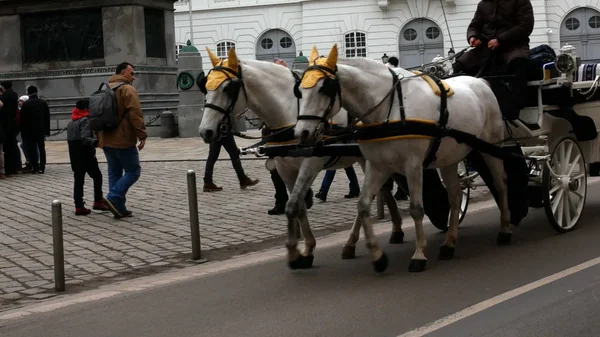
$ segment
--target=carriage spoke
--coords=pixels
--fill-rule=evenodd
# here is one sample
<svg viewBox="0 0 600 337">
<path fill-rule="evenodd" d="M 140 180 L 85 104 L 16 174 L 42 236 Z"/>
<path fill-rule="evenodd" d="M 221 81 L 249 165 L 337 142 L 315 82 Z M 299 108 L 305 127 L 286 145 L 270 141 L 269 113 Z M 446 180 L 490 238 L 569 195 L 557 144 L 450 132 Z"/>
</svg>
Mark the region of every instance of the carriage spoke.
<svg viewBox="0 0 600 337">
<path fill-rule="evenodd" d="M 557 163 L 559 166 L 558 170 L 557 171 L 558 174 L 563 174 L 563 172 L 565 169 L 565 165 L 564 165 L 566 160 L 565 149 L 564 143 L 561 143 L 560 146 L 559 154 L 558 155 L 559 159 Z"/>
<path fill-rule="evenodd" d="M 551 196 L 561 188 L 561 185 L 558 184 L 554 186 L 549 192 L 549 193 Z"/>
<path fill-rule="evenodd" d="M 574 163 L 572 164 L 573 166 L 571 167 L 575 167 L 575 164 L 578 162 L 579 158 L 578 158 L 572 162 L 571 160 L 571 156 L 573 147 L 573 143 L 569 142 L 569 146 L 565 155 L 563 163 L 566 164 L 561 168 L 562 170 L 562 174 L 567 174 L 567 170 L 569 172 L 571 163 Z"/>
<path fill-rule="evenodd" d="M 572 163 L 567 173 L 565 174 L 569 176 L 573 174 L 575 168 L 579 163 L 580 158 L 581 160 L 581 154 L 578 154 L 575 159 Z"/>
<path fill-rule="evenodd" d="M 571 223 L 571 216 L 570 203 L 570 199 L 568 193 L 563 197 L 562 203 L 563 205 L 563 211 L 565 218 L 566 222 L 564 224 L 560 224 L 564 227 L 569 227 Z"/>
<path fill-rule="evenodd" d="M 561 188 L 558 193 L 556 195 L 552 200 L 552 213 L 555 214 L 562 198 L 563 194 L 563 190 Z"/>
<path fill-rule="evenodd" d="M 555 205 L 552 206 L 556 206 L 557 209 L 556 220 L 559 225 L 559 226 L 563 227 L 564 209 L 564 205 L 563 207 L 564 201 L 564 197 L 563 193 L 559 193 L 561 197 L 557 200 Z M 561 192 L 563 191 L 562 189 Z"/>
<path fill-rule="evenodd" d="M 584 195 L 578 191 L 569 191 L 579 197 L 581 199 L 585 198 L 584 197 Z"/>
<path fill-rule="evenodd" d="M 573 180 L 579 180 L 585 177 L 585 173 L 580 173 L 582 174 L 579 174 L 571 178 Z"/>
</svg>

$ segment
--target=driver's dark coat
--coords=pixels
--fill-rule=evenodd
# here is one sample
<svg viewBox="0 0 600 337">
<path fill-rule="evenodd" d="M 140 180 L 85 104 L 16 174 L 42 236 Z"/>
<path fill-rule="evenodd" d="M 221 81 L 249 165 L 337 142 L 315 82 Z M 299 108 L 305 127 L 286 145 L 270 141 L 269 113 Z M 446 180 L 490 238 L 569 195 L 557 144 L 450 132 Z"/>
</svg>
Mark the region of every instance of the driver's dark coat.
<svg viewBox="0 0 600 337">
<path fill-rule="evenodd" d="M 503 55 L 506 64 L 517 58 L 529 58 L 529 37 L 533 30 L 535 20 L 532 6 L 530 0 L 481 0 L 478 5 L 476 12 L 467 30 L 467 41 L 473 36 L 483 41 L 483 45 L 479 48 L 487 48 L 488 41 L 492 39 L 497 39 L 500 45 L 499 52 Z"/>
</svg>

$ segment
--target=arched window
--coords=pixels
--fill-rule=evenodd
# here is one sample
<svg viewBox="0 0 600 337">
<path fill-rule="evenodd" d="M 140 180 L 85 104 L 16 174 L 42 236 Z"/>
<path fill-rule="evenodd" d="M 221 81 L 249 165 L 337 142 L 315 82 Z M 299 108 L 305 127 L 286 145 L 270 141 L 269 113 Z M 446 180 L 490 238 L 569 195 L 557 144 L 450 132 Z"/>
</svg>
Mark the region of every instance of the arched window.
<svg viewBox="0 0 600 337">
<path fill-rule="evenodd" d="M 228 52 L 230 48 L 234 48 L 236 47 L 234 42 L 230 41 L 225 41 L 217 43 L 217 56 L 222 59 L 227 58 Z"/>
<path fill-rule="evenodd" d="M 359 32 L 351 32 L 344 35 L 344 41 L 345 58 L 358 57 L 366 57 L 367 55 L 366 37 L 365 33 Z"/>
</svg>

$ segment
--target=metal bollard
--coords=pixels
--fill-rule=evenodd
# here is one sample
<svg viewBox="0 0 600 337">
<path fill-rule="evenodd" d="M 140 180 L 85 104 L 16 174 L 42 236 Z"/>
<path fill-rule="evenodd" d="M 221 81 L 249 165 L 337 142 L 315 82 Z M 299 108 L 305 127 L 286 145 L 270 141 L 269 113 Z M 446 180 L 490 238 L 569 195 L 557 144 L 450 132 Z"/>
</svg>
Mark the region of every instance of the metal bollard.
<svg viewBox="0 0 600 337">
<path fill-rule="evenodd" d="M 189 204 L 190 224 L 191 232 L 192 254 L 192 260 L 196 262 L 205 262 L 206 260 L 202 259 L 200 237 L 198 209 L 197 192 L 196 179 L 196 175 L 194 170 L 187 170 L 187 178 L 188 198 Z"/>
<path fill-rule="evenodd" d="M 377 218 L 381 220 L 382 219 L 384 219 L 384 202 L 381 191 L 377 195 Z"/>
<path fill-rule="evenodd" d="M 53 244 L 54 266 L 55 290 L 58 291 L 65 291 L 65 280 L 64 261 L 63 238 L 62 209 L 60 200 L 54 200 L 52 203 L 52 226 Z"/>
</svg>

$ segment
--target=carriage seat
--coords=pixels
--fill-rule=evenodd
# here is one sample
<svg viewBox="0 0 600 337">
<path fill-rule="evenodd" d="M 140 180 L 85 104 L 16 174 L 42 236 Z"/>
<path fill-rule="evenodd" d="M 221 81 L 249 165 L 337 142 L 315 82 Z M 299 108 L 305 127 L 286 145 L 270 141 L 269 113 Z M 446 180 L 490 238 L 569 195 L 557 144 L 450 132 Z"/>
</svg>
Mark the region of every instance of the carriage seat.
<svg viewBox="0 0 600 337">
<path fill-rule="evenodd" d="M 595 81 L 596 77 L 600 75 L 600 68 L 598 63 L 592 63 L 588 64 L 581 64 L 578 69 L 578 71 L 574 73 L 574 78 L 572 79 L 576 82 L 587 81 Z"/>
</svg>

